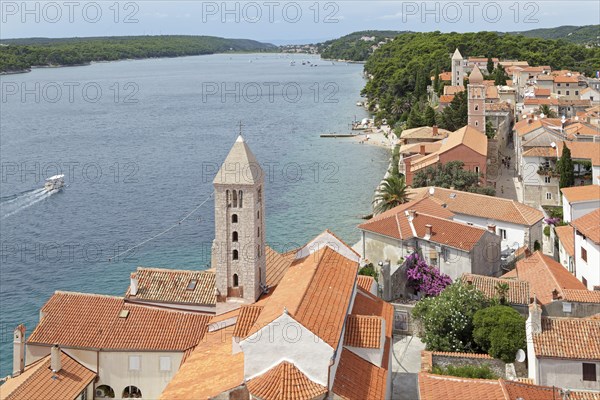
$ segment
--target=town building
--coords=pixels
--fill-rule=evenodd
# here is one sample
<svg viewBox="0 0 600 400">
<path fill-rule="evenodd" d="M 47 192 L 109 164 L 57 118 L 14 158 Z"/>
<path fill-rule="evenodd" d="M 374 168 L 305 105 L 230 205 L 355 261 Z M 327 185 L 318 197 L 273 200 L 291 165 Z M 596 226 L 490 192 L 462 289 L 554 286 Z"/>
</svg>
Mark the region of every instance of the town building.
<svg viewBox="0 0 600 400">
<path fill-rule="evenodd" d="M 570 222 L 583 216 L 599 208 L 600 208 L 600 186 L 593 184 L 592 185 L 568 187 L 561 189 L 562 197 L 563 221 Z"/>
<path fill-rule="evenodd" d="M 598 209 L 576 219 L 571 222 L 575 232 L 574 248 L 575 256 L 575 273 L 578 279 L 580 279 L 584 286 L 589 289 L 596 289 L 600 287 L 600 209 Z"/>
</svg>

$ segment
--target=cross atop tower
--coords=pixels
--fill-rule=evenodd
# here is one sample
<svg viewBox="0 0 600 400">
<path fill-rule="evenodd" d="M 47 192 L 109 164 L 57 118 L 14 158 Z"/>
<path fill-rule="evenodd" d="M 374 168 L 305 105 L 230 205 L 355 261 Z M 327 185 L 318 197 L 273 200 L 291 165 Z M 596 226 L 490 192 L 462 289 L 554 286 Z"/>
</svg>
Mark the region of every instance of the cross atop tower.
<svg viewBox="0 0 600 400">
<path fill-rule="evenodd" d="M 239 135 L 242 136 L 242 129 L 244 125 L 243 125 L 241 120 L 240 120 L 238 125 L 239 129 Z"/>
</svg>

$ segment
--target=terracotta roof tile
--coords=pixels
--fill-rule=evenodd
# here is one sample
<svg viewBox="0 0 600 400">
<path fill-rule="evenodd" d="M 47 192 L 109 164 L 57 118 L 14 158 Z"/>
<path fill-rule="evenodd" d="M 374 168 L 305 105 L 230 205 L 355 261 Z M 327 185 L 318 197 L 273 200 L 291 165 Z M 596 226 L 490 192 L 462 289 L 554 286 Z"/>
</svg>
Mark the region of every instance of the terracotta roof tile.
<svg viewBox="0 0 600 400">
<path fill-rule="evenodd" d="M 381 341 L 382 326 L 383 318 L 376 316 L 348 315 L 346 322 L 344 345 L 353 347 L 370 348 L 380 348 L 382 344 Z"/>
<path fill-rule="evenodd" d="M 524 105 L 545 105 L 554 106 L 558 105 L 558 100 L 554 98 L 525 98 L 524 101 Z"/>
<path fill-rule="evenodd" d="M 295 261 L 284 276 L 274 292 L 265 302 L 263 309 L 255 323 L 247 334 L 251 335 L 280 316 L 285 306 L 291 316 L 326 342 L 335 349 L 341 337 L 341 332 L 358 271 L 358 263 L 348 259 L 325 245 L 316 252 L 302 259 Z"/>
<path fill-rule="evenodd" d="M 556 290 L 558 297 L 563 298 L 563 289 L 586 289 L 584 285 L 562 265 L 551 258 L 537 251 L 529 257 L 517 262 L 516 267 L 513 271 L 504 275 L 503 277 L 517 277 L 521 280 L 529 282 L 530 294 L 533 298 L 534 294 L 541 304 L 547 304 L 553 302 L 553 291 Z"/>
<path fill-rule="evenodd" d="M 386 330 L 385 334 L 388 339 L 392 337 L 394 313 L 394 308 L 391 304 L 368 292 L 358 288 L 351 313 L 352 315 L 373 316 L 384 317 Z"/>
<path fill-rule="evenodd" d="M 58 399 L 63 399 L 67 400 L 77 398 L 82 391 L 95 379 L 96 373 L 88 369 L 63 352 L 61 352 L 61 370 L 54 374 L 50 368 L 50 355 L 47 356 L 26 367 L 25 371 L 17 377 L 8 379 L 0 388 L 0 399 L 5 400 Z"/>
<path fill-rule="evenodd" d="M 191 312 L 173 311 L 127 303 L 123 299 L 118 297 L 67 292 L 56 292 L 41 309 L 42 317 L 38 325 L 29 338 L 28 343 L 59 344 L 64 347 L 102 349 L 152 351 L 183 351 L 196 345 L 202 338 L 210 316 Z M 125 317 L 120 317 L 123 311 Z"/>
<path fill-rule="evenodd" d="M 566 301 L 578 302 L 583 303 L 595 303 L 600 304 L 600 291 L 596 290 L 585 290 L 563 289 L 563 299 Z"/>
<path fill-rule="evenodd" d="M 564 225 L 562 226 L 558 226 L 554 228 L 557 236 L 560 242 L 563 246 L 568 254 L 573 257 L 575 256 L 574 245 L 574 230 L 572 226 L 568 225 Z"/>
<path fill-rule="evenodd" d="M 537 357 L 561 358 L 587 360 L 600 360 L 600 320 L 573 318 L 542 318 L 542 333 L 532 335 L 535 349 L 535 353 Z"/>
<path fill-rule="evenodd" d="M 444 352 L 436 351 L 430 353 L 434 356 L 452 357 L 459 358 L 487 359 L 493 359 L 493 357 L 492 357 L 487 354 L 471 353 L 453 352 Z"/>
<path fill-rule="evenodd" d="M 367 230 L 391 237 L 401 239 L 413 237 L 413 234 L 405 214 L 407 210 L 413 210 L 425 214 L 450 219 L 454 214 L 433 201 L 429 199 L 416 199 L 375 216 L 370 220 L 358 226 L 359 229 Z"/>
<path fill-rule="evenodd" d="M 529 226 L 534 224 L 543 219 L 543 213 L 536 209 L 513 200 L 456 190 L 434 187 L 434 192 L 432 196 L 430 193 L 430 188 L 424 188 L 414 189 L 410 192 L 412 197 L 417 199 L 423 197 L 433 199 L 452 213 L 468 215 Z"/>
<path fill-rule="evenodd" d="M 444 245 L 466 251 L 471 251 L 480 241 L 487 230 L 466 224 L 445 219 L 417 213 L 413 220 L 413 224 L 418 237 L 422 238 L 426 236 L 427 229 L 427 225 L 431 225 L 432 233 L 428 240 L 432 242 Z"/>
<path fill-rule="evenodd" d="M 444 94 L 440 96 L 440 103 L 451 103 L 455 96 L 454 94 Z"/>
<path fill-rule="evenodd" d="M 600 392 L 575 391 L 570 391 L 570 395 L 568 400 L 600 400 Z"/>
<path fill-rule="evenodd" d="M 498 298 L 497 284 L 506 283 L 509 288 L 506 299 L 509 304 L 529 305 L 530 301 L 529 286 L 527 281 L 511 279 L 505 279 L 473 274 L 463 274 L 460 280 L 464 283 L 469 283 L 485 294 L 489 298 Z"/>
<path fill-rule="evenodd" d="M 357 285 L 364 290 L 370 292 L 373 285 L 375 281 L 373 277 L 371 276 L 363 275 L 359 275 L 357 279 Z"/>
<path fill-rule="evenodd" d="M 550 96 L 551 94 L 551 89 L 541 88 L 535 88 L 534 91 L 535 96 Z"/>
<path fill-rule="evenodd" d="M 504 393 L 498 380 L 472 379 L 438 375 L 422 372 L 418 374 L 418 380 L 419 400 L 426 400 L 455 399 L 466 400 L 506 400 Z"/>
<path fill-rule="evenodd" d="M 240 308 L 240 312 L 236 323 L 235 328 L 233 335 L 235 337 L 246 337 L 251 328 L 254 324 L 261 312 L 263 308 L 262 306 L 249 305 L 245 305 Z"/>
<path fill-rule="evenodd" d="M 600 208 L 595 210 L 571 222 L 571 224 L 577 231 L 584 235 L 595 243 L 600 245 Z"/>
<path fill-rule="evenodd" d="M 453 85 L 455 86 L 450 85 L 446 85 L 443 89 L 443 95 L 454 95 L 465 90 L 464 86 L 460 85 Z"/>
<path fill-rule="evenodd" d="M 232 335 L 235 327 L 231 326 L 215 332 L 208 332 L 166 387 L 162 393 L 160 399 L 168 400 L 175 399 L 205 399 L 214 397 L 226 391 L 242 385 L 244 381 L 244 356 L 242 351 L 232 355 Z"/>
<path fill-rule="evenodd" d="M 280 281 L 287 270 L 293 261 L 296 252 L 293 250 L 283 254 L 278 253 L 269 246 L 266 246 L 266 283 L 268 287 L 276 286 Z"/>
<path fill-rule="evenodd" d="M 505 380 L 500 379 L 500 382 L 507 395 L 507 399 L 516 399 L 520 398 L 528 400 L 550 400 L 563 399 L 559 388 L 554 387 L 540 386 L 528 383 Z"/>
<path fill-rule="evenodd" d="M 263 374 L 246 382 L 246 386 L 252 395 L 263 400 L 308 400 L 316 398 L 328 392 L 326 387 L 312 381 L 305 375 L 293 364 L 286 361 L 284 361 Z"/>
<path fill-rule="evenodd" d="M 403 139 L 426 139 L 437 138 L 442 139 L 448 136 L 451 132 L 444 129 L 438 128 L 438 134 L 436 135 L 433 134 L 434 128 L 429 126 L 420 127 L 403 130 L 400 137 Z"/>
<path fill-rule="evenodd" d="M 387 370 L 376 366 L 370 363 L 359 356 L 344 348 L 342 352 L 333 386 L 333 392 L 337 395 L 344 399 L 352 400 L 361 399 L 377 400 L 379 399 L 384 400 L 386 397 Z"/>
<path fill-rule="evenodd" d="M 574 159 L 589 160 L 591 161 L 593 166 L 600 166 L 600 142 L 580 142 L 576 141 L 568 142 L 561 141 L 563 142 L 558 142 L 559 155 L 562 154 L 562 150 L 565 143 L 567 143 L 567 147 L 570 149 L 572 158 Z"/>
<path fill-rule="evenodd" d="M 574 75 L 569 76 L 563 75 L 558 75 L 560 76 L 555 76 L 554 81 L 554 82 L 559 83 L 578 83 L 578 77 Z"/>
<path fill-rule="evenodd" d="M 476 152 L 487 157 L 487 149 L 488 141 L 487 136 L 473 127 L 467 125 L 450 134 L 448 138 L 444 140 L 441 149 L 439 150 L 440 154 L 461 145 L 467 146 Z"/>
<path fill-rule="evenodd" d="M 596 200 L 598 202 L 598 206 L 600 209 L 600 186 L 596 185 L 586 185 L 584 186 L 579 186 L 562 188 L 561 191 L 567 200 L 571 203 L 579 202 Z"/>
<path fill-rule="evenodd" d="M 138 281 L 138 290 L 135 296 L 131 295 L 131 288 L 126 292 L 125 297 L 131 300 L 139 300 L 165 303 L 215 305 L 216 303 L 215 286 L 215 274 L 211 271 L 200 271 L 178 270 L 156 268 L 138 267 L 136 272 L 131 275 L 136 277 Z"/>
</svg>

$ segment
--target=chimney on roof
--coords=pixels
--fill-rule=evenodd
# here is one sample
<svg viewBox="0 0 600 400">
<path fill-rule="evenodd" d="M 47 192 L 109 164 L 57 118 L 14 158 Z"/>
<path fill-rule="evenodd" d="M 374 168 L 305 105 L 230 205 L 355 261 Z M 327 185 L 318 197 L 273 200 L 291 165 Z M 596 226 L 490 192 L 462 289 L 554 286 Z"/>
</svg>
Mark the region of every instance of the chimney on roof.
<svg viewBox="0 0 600 400">
<path fill-rule="evenodd" d="M 557 300 L 560 299 L 559 293 L 557 289 L 556 288 L 552 290 L 552 296 L 553 300 Z"/>
<path fill-rule="evenodd" d="M 494 234 L 496 234 L 496 225 L 494 224 L 488 224 L 487 227 L 488 231 Z"/>
<path fill-rule="evenodd" d="M 528 333 L 527 337 L 530 337 L 529 332 L 533 334 L 537 334 L 542 333 L 542 324 L 541 319 L 542 315 L 542 311 L 540 307 L 537 303 L 537 298 L 534 293 L 533 302 L 529 306 L 529 316 L 527 320 L 526 327 L 527 333 Z"/>
<path fill-rule="evenodd" d="M 61 350 L 58 344 L 54 344 L 51 349 L 50 365 L 50 369 L 55 373 L 59 372 L 62 368 L 61 361 Z"/>
<path fill-rule="evenodd" d="M 425 145 L 420 145 L 420 153 L 421 155 L 425 155 Z"/>
<path fill-rule="evenodd" d="M 26 330 L 25 325 L 21 324 L 15 328 L 13 336 L 13 378 L 23 373 L 25 366 L 25 334 Z"/>
<path fill-rule="evenodd" d="M 530 117 L 528 120 L 528 124 L 532 124 L 533 121 Z"/>
<path fill-rule="evenodd" d="M 416 211 L 412 209 L 410 210 L 408 210 L 408 217 L 410 221 L 411 219 L 411 221 L 415 218 L 416 214 Z"/>
<path fill-rule="evenodd" d="M 432 130 L 432 132 L 433 136 L 437 136 L 438 134 L 438 127 L 437 125 L 433 125 Z"/>
<path fill-rule="evenodd" d="M 132 296 L 136 296 L 138 291 L 138 281 L 137 276 L 135 272 L 132 272 L 130 276 L 130 295 Z"/>
<path fill-rule="evenodd" d="M 431 238 L 432 234 L 432 225 L 430 224 L 426 224 L 425 227 L 426 230 L 425 239 L 427 239 Z"/>
<path fill-rule="evenodd" d="M 593 291 L 600 291 L 600 285 L 595 285 L 597 286 L 593 286 Z"/>
</svg>

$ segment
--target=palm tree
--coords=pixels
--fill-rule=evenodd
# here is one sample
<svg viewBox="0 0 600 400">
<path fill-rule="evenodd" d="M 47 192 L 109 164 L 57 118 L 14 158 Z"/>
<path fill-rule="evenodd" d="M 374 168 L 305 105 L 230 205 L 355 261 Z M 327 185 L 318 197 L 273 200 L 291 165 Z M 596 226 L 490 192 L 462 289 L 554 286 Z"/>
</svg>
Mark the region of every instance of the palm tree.
<svg viewBox="0 0 600 400">
<path fill-rule="evenodd" d="M 544 104 L 539 107 L 539 113 L 544 115 L 549 118 L 555 118 L 556 116 L 556 114 L 548 105 Z"/>
<path fill-rule="evenodd" d="M 506 298 L 510 288 L 508 283 L 504 282 L 500 283 L 501 282 L 497 283 L 495 288 L 497 293 L 498 293 L 499 299 L 501 304 L 505 305 L 506 303 Z"/>
<path fill-rule="evenodd" d="M 408 197 L 407 188 L 405 183 L 405 179 L 403 175 L 391 175 L 387 178 L 385 178 L 373 200 L 374 210 L 374 214 L 379 214 L 395 207 L 408 201 Z"/>
</svg>

